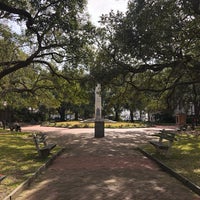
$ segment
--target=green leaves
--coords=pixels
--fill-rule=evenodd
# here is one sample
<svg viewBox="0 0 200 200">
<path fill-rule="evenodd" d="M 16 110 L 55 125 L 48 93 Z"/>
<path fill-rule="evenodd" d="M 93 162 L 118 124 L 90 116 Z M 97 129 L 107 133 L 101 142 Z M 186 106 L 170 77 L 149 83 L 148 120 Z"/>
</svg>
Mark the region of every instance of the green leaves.
<svg viewBox="0 0 200 200">
<path fill-rule="evenodd" d="M 76 60 L 78 63 L 82 62 L 77 55 L 81 53 L 82 49 L 87 45 L 88 30 L 82 30 L 88 24 L 87 19 L 84 15 L 83 10 L 86 4 L 85 0 L 71 0 L 67 1 L 49 0 L 44 1 L 40 0 L 30 2 L 23 0 L 16 2 L 11 0 L 7 2 L 0 2 L 1 5 L 0 10 L 6 14 L 2 16 L 5 20 L 9 18 L 11 22 L 17 24 L 19 22 L 22 24 L 23 30 L 14 41 L 18 49 L 20 44 L 22 51 L 26 52 L 27 56 L 25 59 L 13 59 L 6 63 L 7 68 L 0 71 L 0 79 L 9 74 L 22 68 L 30 66 L 33 63 L 37 63 L 50 70 L 54 74 L 58 73 L 53 65 L 59 66 L 63 66 L 66 60 L 71 63 Z M 0 62 L 0 66 L 6 65 L 4 62 Z M 12 31 L 10 35 L 13 35 Z"/>
</svg>

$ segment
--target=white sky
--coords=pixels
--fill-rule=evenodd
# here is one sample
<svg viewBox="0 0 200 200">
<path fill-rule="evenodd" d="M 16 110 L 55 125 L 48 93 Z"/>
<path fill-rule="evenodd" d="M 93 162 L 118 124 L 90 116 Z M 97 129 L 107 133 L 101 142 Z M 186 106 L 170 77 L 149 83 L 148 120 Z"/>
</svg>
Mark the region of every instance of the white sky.
<svg viewBox="0 0 200 200">
<path fill-rule="evenodd" d="M 98 26 L 98 21 L 100 20 L 100 16 L 103 14 L 108 14 L 112 9 L 115 13 L 118 10 L 124 12 L 126 11 L 128 2 L 130 0 L 88 0 L 88 4 L 87 6 L 90 17 L 91 20 L 94 25 Z M 17 27 L 14 23 L 13 27 L 14 31 L 18 33 L 19 32 L 22 30 L 20 28 L 17 24 Z M 1 24 L 1 20 L 0 22 Z"/>
<path fill-rule="evenodd" d="M 128 0 L 88 0 L 88 11 L 91 17 L 91 21 L 96 25 L 98 25 L 98 21 L 100 20 L 100 16 L 103 14 L 108 14 L 112 9 L 115 13 L 118 10 L 124 12 L 125 12 L 127 8 Z"/>
</svg>

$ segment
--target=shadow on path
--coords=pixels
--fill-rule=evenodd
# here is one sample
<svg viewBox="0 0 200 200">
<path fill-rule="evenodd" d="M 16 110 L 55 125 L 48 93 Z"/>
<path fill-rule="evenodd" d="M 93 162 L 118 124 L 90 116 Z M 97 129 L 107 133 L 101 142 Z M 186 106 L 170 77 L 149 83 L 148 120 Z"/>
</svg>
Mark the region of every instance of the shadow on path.
<svg viewBox="0 0 200 200">
<path fill-rule="evenodd" d="M 198 197 L 175 179 L 164 172 L 153 162 L 136 150 L 136 148 L 139 144 L 147 142 L 155 130 L 107 130 L 105 138 L 94 138 L 93 133 L 90 129 L 87 134 L 87 132 L 69 129 L 65 130 L 61 129 L 47 129 L 45 131 L 51 139 L 56 140 L 58 144 L 66 147 L 65 152 L 55 160 L 51 166 L 46 170 L 44 174 L 35 181 L 28 190 L 24 191 L 17 200 L 64 200 L 151 200 L 187 200 L 198 199 Z"/>
</svg>

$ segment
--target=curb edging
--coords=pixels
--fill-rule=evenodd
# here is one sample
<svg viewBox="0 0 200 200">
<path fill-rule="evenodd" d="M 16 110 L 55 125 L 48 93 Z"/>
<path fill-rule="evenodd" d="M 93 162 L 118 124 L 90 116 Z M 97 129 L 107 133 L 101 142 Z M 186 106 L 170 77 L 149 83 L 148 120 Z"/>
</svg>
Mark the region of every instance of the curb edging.
<svg viewBox="0 0 200 200">
<path fill-rule="evenodd" d="M 54 160 L 62 153 L 64 152 L 65 148 L 63 148 L 55 154 L 43 165 L 30 177 L 25 181 L 22 183 L 7 196 L 2 200 L 12 200 L 16 198 L 21 192 L 31 185 L 31 184 L 38 176 L 40 174 L 47 168 L 51 165 Z"/>
<path fill-rule="evenodd" d="M 138 147 L 137 149 L 147 157 L 154 161 L 161 168 L 165 171 L 167 172 L 178 180 L 191 190 L 197 194 L 200 195 L 200 187 L 197 185 L 193 183 L 185 177 L 181 175 L 176 172 L 171 168 L 167 166 L 163 163 L 154 157 L 153 156 L 142 149 Z"/>
</svg>

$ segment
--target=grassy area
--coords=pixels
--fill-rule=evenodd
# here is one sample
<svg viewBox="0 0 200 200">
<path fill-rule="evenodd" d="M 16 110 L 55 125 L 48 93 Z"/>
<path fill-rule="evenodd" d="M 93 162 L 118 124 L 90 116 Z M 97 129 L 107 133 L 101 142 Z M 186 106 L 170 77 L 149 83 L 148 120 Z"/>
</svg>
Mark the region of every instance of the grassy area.
<svg viewBox="0 0 200 200">
<path fill-rule="evenodd" d="M 200 136 L 197 137 L 193 135 L 184 133 L 185 134 L 179 134 L 177 137 L 178 141 L 174 142 L 170 154 L 170 156 L 166 158 L 156 153 L 155 149 L 152 145 L 148 144 L 142 147 L 145 151 L 151 154 L 166 165 L 174 170 L 178 173 L 184 176 L 191 181 L 196 184 L 200 186 Z"/>
<path fill-rule="evenodd" d="M 73 128 L 94 128 L 94 123 L 92 122 L 88 122 L 72 121 L 67 121 L 63 122 L 52 122 L 54 123 L 49 122 L 44 124 L 45 125 L 56 127 L 60 127 Z M 149 124 L 142 122 L 137 122 L 133 123 L 127 122 L 105 122 L 105 128 L 138 128 L 147 127 L 151 124 Z"/>
<path fill-rule="evenodd" d="M 7 175 L 0 186 L 0 197 L 2 192 L 10 193 L 14 189 L 33 174 L 37 169 L 45 163 L 48 158 L 44 159 L 39 158 L 35 147 L 31 133 L 25 133 L 13 132 L 7 131 L 0 129 L 0 174 L 4 174 Z M 156 153 L 155 149 L 152 145 L 148 144 L 142 146 L 143 149 L 154 156 L 168 166 L 184 176 L 196 184 L 200 186 L 200 136 L 197 137 L 193 135 L 184 133 L 177 135 L 178 141 L 174 142 L 172 147 L 170 156 L 166 158 Z M 135 123 L 121 123 L 105 123 L 108 125 L 113 125 L 112 128 L 120 127 L 124 128 L 131 127 L 140 127 L 145 126 L 145 124 Z M 76 127 L 77 122 L 60 122 L 56 125 L 66 127 L 66 124 L 69 123 L 69 126 Z M 56 147 L 52 152 L 55 153 L 60 150 L 60 147 Z M 86 123 L 91 125 L 92 127 L 93 123 Z M 79 122 L 80 124 L 84 124 Z"/>
<path fill-rule="evenodd" d="M 0 174 L 3 174 L 7 176 L 3 181 L 0 188 L 0 195 L 1 197 L 1 192 L 5 192 L 5 190 L 7 194 L 9 193 L 28 178 L 41 166 L 45 163 L 48 158 L 43 159 L 39 158 L 33 141 L 32 135 L 29 133 L 25 133 L 13 132 L 2 130 L 0 128 Z M 56 147 L 53 151 L 52 153 L 54 153 L 60 150 L 60 148 Z"/>
</svg>

